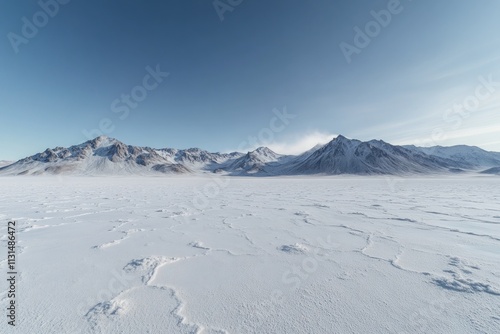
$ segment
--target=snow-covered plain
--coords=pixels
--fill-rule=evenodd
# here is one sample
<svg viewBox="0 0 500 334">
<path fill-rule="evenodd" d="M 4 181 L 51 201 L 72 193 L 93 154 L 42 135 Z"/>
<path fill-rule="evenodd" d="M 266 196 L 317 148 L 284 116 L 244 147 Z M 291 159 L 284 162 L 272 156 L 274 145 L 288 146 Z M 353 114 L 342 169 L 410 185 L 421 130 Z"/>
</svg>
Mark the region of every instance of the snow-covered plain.
<svg viewBox="0 0 500 334">
<path fill-rule="evenodd" d="M 361 177 L 226 178 L 222 177 L 4 177 L 0 178 L 0 272 L 6 273 L 7 223 L 11 218 L 17 222 L 19 280 L 18 285 L 18 325 L 10 329 L 4 315 L 0 328 L 2 333 L 205 333 L 498 333 L 500 320 L 500 178 L 493 176 L 431 177 L 427 178 Z M 1 310 L 7 307 L 6 282 L 0 288 Z"/>
</svg>

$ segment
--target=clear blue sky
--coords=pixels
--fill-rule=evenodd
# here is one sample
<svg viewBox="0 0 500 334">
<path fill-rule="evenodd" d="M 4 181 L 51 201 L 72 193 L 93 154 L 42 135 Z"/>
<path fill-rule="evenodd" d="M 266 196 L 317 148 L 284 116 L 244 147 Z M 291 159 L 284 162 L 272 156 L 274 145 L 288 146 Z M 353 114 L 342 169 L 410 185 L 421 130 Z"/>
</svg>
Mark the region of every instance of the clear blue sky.
<svg viewBox="0 0 500 334">
<path fill-rule="evenodd" d="M 468 1 L 401 0 L 399 7 L 393 1 L 273 0 L 219 0 L 219 14 L 211 0 L 129 1 L 62 0 L 54 17 L 42 13 L 38 1 L 2 1 L 0 5 L 1 59 L 0 90 L 0 160 L 15 160 L 55 146 L 67 146 L 88 140 L 83 132 L 97 129 L 104 118 L 111 122 L 103 127 L 108 135 L 129 144 L 156 147 L 199 147 L 213 151 L 235 150 L 249 136 L 271 138 L 261 129 L 270 128 L 274 107 L 296 116 L 285 126 L 277 125 L 271 139 L 258 142 L 287 152 L 298 151 L 316 141 L 324 141 L 336 134 L 363 140 L 382 139 L 396 144 L 447 145 L 464 143 L 500 152 L 500 4 L 498 0 Z M 157 66 L 169 75 L 158 84 L 148 76 L 144 89 L 143 78 Z M 134 91 L 141 102 L 128 101 L 134 106 L 125 118 L 123 95 Z M 355 41 L 356 26 L 366 35 L 367 22 L 372 36 L 368 46 L 362 38 Z M 383 24 L 369 24 L 375 20 L 371 12 L 391 12 L 390 22 L 382 15 Z M 345 58 L 345 45 L 357 46 L 357 52 Z M 469 111 L 460 106 L 453 110 L 453 105 L 466 103 Z M 30 24 L 38 24 L 37 32 L 30 31 Z M 53 4 L 47 9 L 56 12 Z"/>
</svg>

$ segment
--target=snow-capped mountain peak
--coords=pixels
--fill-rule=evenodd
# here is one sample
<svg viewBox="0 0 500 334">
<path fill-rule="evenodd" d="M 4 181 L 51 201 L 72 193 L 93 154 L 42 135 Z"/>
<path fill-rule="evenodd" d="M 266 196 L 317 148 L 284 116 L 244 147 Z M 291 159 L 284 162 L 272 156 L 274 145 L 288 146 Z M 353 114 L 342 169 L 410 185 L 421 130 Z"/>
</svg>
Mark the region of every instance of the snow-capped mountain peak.
<svg viewBox="0 0 500 334">
<path fill-rule="evenodd" d="M 281 157 L 281 155 L 276 153 L 270 149 L 266 147 L 260 147 L 254 150 L 255 151 L 248 152 L 248 154 L 260 160 L 261 161 L 266 162 L 275 161 Z"/>
</svg>

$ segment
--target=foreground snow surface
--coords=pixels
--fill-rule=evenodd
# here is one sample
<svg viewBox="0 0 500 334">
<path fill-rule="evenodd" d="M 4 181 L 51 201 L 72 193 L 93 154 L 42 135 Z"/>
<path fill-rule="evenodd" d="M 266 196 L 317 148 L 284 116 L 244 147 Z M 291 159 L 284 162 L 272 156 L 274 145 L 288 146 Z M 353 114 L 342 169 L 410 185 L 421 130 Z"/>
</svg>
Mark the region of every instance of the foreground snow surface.
<svg viewBox="0 0 500 334">
<path fill-rule="evenodd" d="M 1 238 L 0 271 L 6 273 L 7 221 L 14 218 L 17 223 L 19 280 L 18 285 L 18 324 L 11 329 L 3 315 L 0 327 L 2 333 L 296 333 L 498 333 L 500 320 L 500 177 L 423 178 L 422 179 L 343 177 L 276 178 L 152 178 L 96 178 L 28 177 L 0 178 L 0 234 Z M 3 311 L 7 306 L 6 281 L 2 279 L 0 305 Z"/>
</svg>

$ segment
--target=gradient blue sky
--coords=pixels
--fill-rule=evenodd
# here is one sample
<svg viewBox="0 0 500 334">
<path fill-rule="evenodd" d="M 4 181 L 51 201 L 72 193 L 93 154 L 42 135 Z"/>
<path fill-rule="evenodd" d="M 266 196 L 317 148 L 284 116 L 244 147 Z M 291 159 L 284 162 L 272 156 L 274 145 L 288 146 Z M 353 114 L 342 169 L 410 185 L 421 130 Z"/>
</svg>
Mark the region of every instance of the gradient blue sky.
<svg viewBox="0 0 500 334">
<path fill-rule="evenodd" d="M 339 46 L 342 41 L 353 45 L 356 25 L 362 29 L 373 19 L 370 12 L 387 9 L 389 1 L 352 1 L 244 0 L 220 19 L 211 1 L 198 0 L 142 1 L 119 1 L 73 0 L 59 8 L 59 12 L 15 53 L 9 38 L 11 32 L 22 36 L 23 16 L 32 22 L 35 14 L 41 10 L 37 1 L 4 1 L 0 2 L 1 62 L 0 87 L 0 159 L 15 160 L 55 146 L 70 146 L 87 140 L 82 131 L 96 129 L 103 118 L 112 120 L 114 130 L 106 134 L 129 144 L 156 147 L 199 147 L 213 151 L 235 150 L 249 136 L 257 136 L 273 117 L 274 107 L 297 116 L 281 132 L 275 133 L 273 141 L 265 143 L 281 153 L 294 153 L 339 134 L 363 140 L 382 139 L 395 144 L 446 145 L 461 144 L 476 145 L 486 149 L 500 151 L 500 83 L 494 86 L 486 99 L 484 86 L 479 104 L 466 113 L 461 109 L 448 111 L 455 103 L 473 102 L 481 77 L 500 82 L 500 4 L 499 0 L 463 1 L 401 0 L 401 11 L 348 63 Z M 142 83 L 147 66 L 157 66 L 171 74 L 123 119 L 110 108 L 113 101 Z"/>
</svg>

